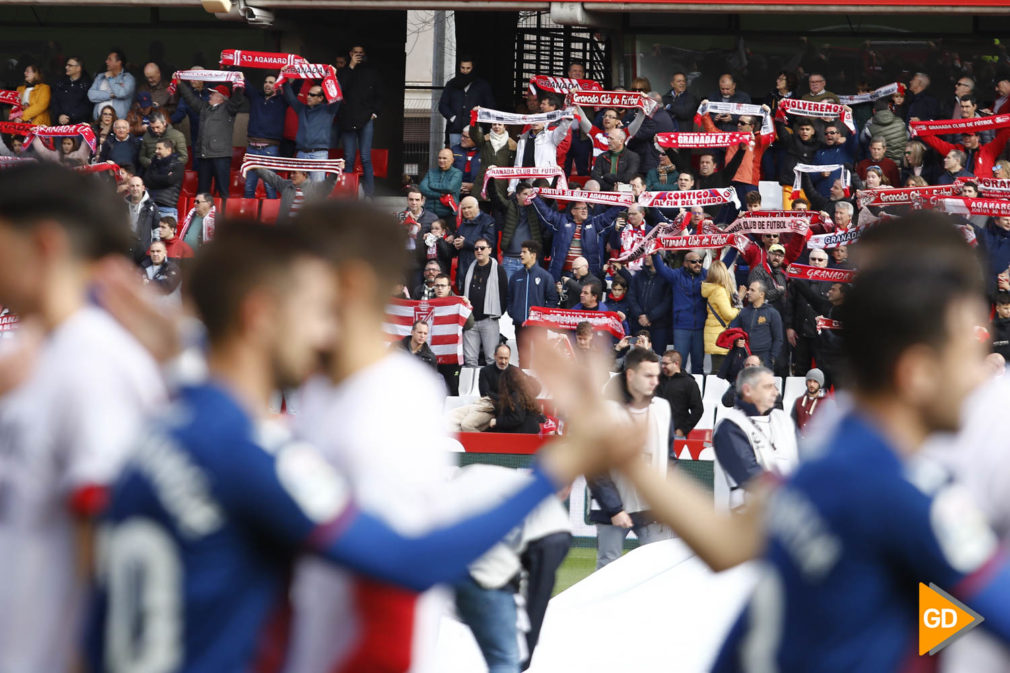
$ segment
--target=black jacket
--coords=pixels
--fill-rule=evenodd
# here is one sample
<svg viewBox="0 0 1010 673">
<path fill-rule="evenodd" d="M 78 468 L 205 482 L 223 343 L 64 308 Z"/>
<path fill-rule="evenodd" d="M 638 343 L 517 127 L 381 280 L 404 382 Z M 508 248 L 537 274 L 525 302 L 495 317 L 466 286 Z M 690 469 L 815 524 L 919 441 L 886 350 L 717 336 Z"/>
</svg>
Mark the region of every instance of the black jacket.
<svg viewBox="0 0 1010 673">
<path fill-rule="evenodd" d="M 802 337 L 813 338 L 817 336 L 816 323 L 816 316 L 820 314 L 813 308 L 804 293 L 800 292 L 798 288 L 802 285 L 810 288 L 810 291 L 821 297 L 826 301 L 826 294 L 832 283 L 817 281 L 811 281 L 803 279 L 792 279 L 787 290 L 790 300 L 791 310 L 784 317 L 784 327 L 793 329 Z"/>
<path fill-rule="evenodd" d="M 176 290 L 180 284 L 182 279 L 180 268 L 176 262 L 170 259 L 167 259 L 156 272 L 154 276 L 148 282 L 156 286 L 162 294 L 166 295 L 170 294 Z M 146 270 L 153 265 L 150 258 L 146 258 L 141 262 L 141 267 L 144 271 L 144 277 L 147 277 Z"/>
<path fill-rule="evenodd" d="M 514 194 L 501 203 L 496 198 L 494 189 L 489 191 L 496 205 L 501 206 L 505 212 L 505 217 L 502 232 L 501 246 L 503 251 L 508 251 L 521 217 L 525 219 L 530 231 L 531 238 L 538 243 L 545 249 L 540 219 L 534 207 L 518 205 Z"/>
<path fill-rule="evenodd" d="M 660 109 L 651 117 L 646 117 L 636 135 L 629 140 L 629 147 L 639 155 L 640 161 L 637 173 L 644 174 L 658 166 L 659 152 L 654 145 L 654 138 L 657 133 L 673 132 L 677 130 L 677 126 L 668 112 L 664 109 Z"/>
<path fill-rule="evenodd" d="M 677 126 L 679 131 L 685 132 L 693 130 L 693 120 L 699 104 L 698 99 L 691 93 L 687 91 L 675 97 L 672 89 L 667 94 L 663 96 L 663 102 L 666 109 Z"/>
<path fill-rule="evenodd" d="M 437 358 L 426 342 L 417 353 L 412 353 L 410 347 L 411 336 L 408 334 L 400 341 L 400 347 L 409 354 L 413 355 L 436 370 L 438 365 Z"/>
<path fill-rule="evenodd" d="M 495 108 L 495 103 L 491 88 L 487 81 L 471 74 L 471 76 L 458 75 L 446 83 L 439 101 L 438 109 L 441 115 L 446 119 L 448 133 L 460 133 L 464 127 L 470 124 L 470 113 L 473 108 L 478 107 Z"/>
<path fill-rule="evenodd" d="M 511 410 L 506 409 L 499 399 L 495 404 L 495 426 L 487 430 L 491 432 L 538 434 L 540 430 L 540 425 L 545 417 L 537 410 L 530 410 L 519 408 L 518 394 L 512 393 L 512 403 L 515 408 Z"/>
<path fill-rule="evenodd" d="M 629 183 L 639 172 L 640 156 L 626 146 L 617 159 L 617 165 L 616 172 L 612 172 L 612 154 L 608 151 L 600 154 L 596 159 L 592 169 L 592 177 L 600 183 L 602 191 L 614 191 L 616 183 Z"/>
<path fill-rule="evenodd" d="M 668 282 L 657 273 L 644 267 L 633 276 L 631 286 L 628 294 L 630 298 L 631 312 L 628 316 L 628 322 L 632 329 L 637 329 L 639 325 L 638 320 L 639 316 L 644 314 L 654 326 L 661 327 L 671 325 L 672 290 Z"/>
<path fill-rule="evenodd" d="M 701 419 L 704 409 L 702 402 L 701 393 L 697 383 L 693 376 L 684 372 L 680 372 L 671 377 L 661 376 L 655 395 L 667 400 L 671 406 L 672 420 L 670 429 L 671 437 L 678 429 L 686 437 Z"/>
<path fill-rule="evenodd" d="M 361 129 L 371 120 L 371 115 L 380 115 L 381 95 L 381 90 L 378 73 L 368 64 L 361 64 L 354 68 L 346 67 L 338 71 L 338 79 L 344 98 L 338 116 L 338 122 L 342 131 L 357 131 Z"/>
<path fill-rule="evenodd" d="M 70 124 L 83 123 L 89 123 L 92 119 L 94 105 L 88 98 L 87 94 L 92 84 L 92 78 L 84 72 L 76 82 L 65 76 L 56 81 L 51 88 L 51 122 L 55 125 L 61 124 L 58 120 L 60 115 L 65 114 L 70 118 Z"/>
<path fill-rule="evenodd" d="M 184 177 L 185 166 L 176 153 L 164 159 L 153 158 L 144 175 L 144 183 L 148 187 L 151 196 L 158 205 L 173 208 L 177 206 L 180 192 Z"/>
<path fill-rule="evenodd" d="M 1010 362 L 1010 319 L 1002 319 L 997 317 L 993 322 L 992 339 L 993 352 L 1000 354 Z"/>
<path fill-rule="evenodd" d="M 812 136 L 810 140 L 805 142 L 801 140 L 798 134 L 794 133 L 781 121 L 775 121 L 778 143 L 782 145 L 786 152 L 786 156 L 782 158 L 780 165 L 778 179 L 781 185 L 792 185 L 795 177 L 794 168 L 797 163 L 803 163 L 810 164 L 814 163 L 814 156 L 821 144 L 816 133 Z"/>
<path fill-rule="evenodd" d="M 144 201 L 137 219 L 136 233 L 130 251 L 130 255 L 139 265 L 146 256 L 153 239 L 153 231 L 158 227 L 159 213 L 156 204 L 152 197 Z M 124 202 L 124 207 L 128 207 Z"/>
</svg>

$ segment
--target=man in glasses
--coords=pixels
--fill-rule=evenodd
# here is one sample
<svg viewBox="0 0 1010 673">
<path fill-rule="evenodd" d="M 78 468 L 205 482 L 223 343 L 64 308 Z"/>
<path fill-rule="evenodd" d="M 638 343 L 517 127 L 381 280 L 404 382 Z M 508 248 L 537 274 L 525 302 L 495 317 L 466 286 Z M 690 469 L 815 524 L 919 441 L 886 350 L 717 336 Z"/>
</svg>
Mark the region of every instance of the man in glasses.
<svg viewBox="0 0 1010 673">
<path fill-rule="evenodd" d="M 824 127 L 824 139 L 821 146 L 814 155 L 813 165 L 845 165 L 851 168 L 855 162 L 855 158 L 858 147 L 858 136 L 854 133 L 845 133 L 845 127 L 839 121 L 827 123 Z M 830 198 L 831 187 L 835 180 L 841 178 L 841 169 L 811 174 L 811 180 L 817 192 L 825 198 Z"/>
<path fill-rule="evenodd" d="M 294 90 L 294 84 L 283 86 L 283 95 L 289 106 L 294 109 L 298 116 L 298 130 L 295 141 L 297 150 L 296 157 L 307 159 L 324 159 L 328 158 L 333 122 L 340 106 L 340 101 L 326 102 L 322 86 L 314 83 L 309 89 L 305 103 L 299 100 Z M 322 181 L 325 173 L 314 171 L 309 174 L 310 181 Z M 346 170 L 353 171 L 353 165 L 348 165 Z"/>
<path fill-rule="evenodd" d="M 826 300 L 831 284 L 827 282 L 802 279 L 792 279 L 789 284 L 787 305 L 790 309 L 783 315 L 787 343 L 793 348 L 793 375 L 801 375 L 810 369 L 817 339 L 816 318 L 819 313 L 799 289 L 800 285 L 808 287 L 811 293 L 815 294 Z M 810 265 L 819 268 L 827 268 L 829 259 L 828 252 L 822 249 L 815 249 L 810 252 L 809 259 Z"/>
<path fill-rule="evenodd" d="M 731 183 L 743 203 L 747 193 L 758 191 L 758 184 L 761 178 L 761 160 L 765 151 L 770 145 L 773 139 L 773 135 L 763 135 L 759 133 L 762 122 L 760 118 L 749 115 L 740 115 L 736 121 L 734 131 L 750 134 L 751 141 L 727 148 L 725 155 L 725 164 L 732 165 L 735 156 L 741 151 L 745 155 L 731 179 Z M 702 125 L 706 132 L 718 132 L 722 126 L 713 122 L 710 114 L 702 115 Z M 762 107 L 767 115 L 772 111 L 764 104 Z"/>
<path fill-rule="evenodd" d="M 685 368 L 689 358 L 692 374 L 704 374 L 704 341 L 703 334 L 706 317 L 706 300 L 701 294 L 701 285 L 708 274 L 702 265 L 702 256 L 700 252 L 691 249 L 685 257 L 683 267 L 672 269 L 667 266 L 659 253 L 654 254 L 652 260 L 657 273 L 670 284 L 672 291 L 672 320 L 674 347 L 683 355 Z"/>
<path fill-rule="evenodd" d="M 838 96 L 826 89 L 826 79 L 824 75 L 818 72 L 812 72 L 808 79 L 809 93 L 802 95 L 802 100 L 818 102 L 826 102 L 836 104 L 840 103 Z"/>
<path fill-rule="evenodd" d="M 467 268 L 463 282 L 463 295 L 471 304 L 476 328 L 463 333 L 464 366 L 478 367 L 481 349 L 487 361 L 492 359 L 500 337 L 499 320 L 507 304 L 508 280 L 504 270 L 491 255 L 492 248 L 488 239 L 483 237 L 476 240 L 473 247 L 475 258 L 474 262 Z"/>
</svg>

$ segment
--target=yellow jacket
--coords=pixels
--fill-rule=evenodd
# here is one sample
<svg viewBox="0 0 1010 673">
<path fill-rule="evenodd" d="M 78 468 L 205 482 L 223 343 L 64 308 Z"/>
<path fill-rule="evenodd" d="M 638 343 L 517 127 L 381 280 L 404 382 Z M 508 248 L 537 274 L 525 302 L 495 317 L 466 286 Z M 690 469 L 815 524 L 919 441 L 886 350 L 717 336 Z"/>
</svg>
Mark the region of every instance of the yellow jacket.
<svg viewBox="0 0 1010 673">
<path fill-rule="evenodd" d="M 47 126 L 51 124 L 49 110 L 51 95 L 51 91 L 49 85 L 42 83 L 35 85 L 29 95 L 29 101 L 28 106 L 23 109 L 21 121 L 26 123 L 30 123 Z M 17 89 L 20 98 L 23 95 L 26 85 L 21 85 Z"/>
<path fill-rule="evenodd" d="M 728 292 L 722 285 L 707 282 L 701 284 L 701 295 L 707 300 L 706 313 L 706 320 L 704 328 L 704 334 L 705 354 L 724 355 L 728 353 L 728 349 L 721 348 L 716 345 L 716 340 L 729 324 L 738 314 L 740 310 L 732 305 Z M 723 323 L 718 322 L 720 317 Z"/>
</svg>

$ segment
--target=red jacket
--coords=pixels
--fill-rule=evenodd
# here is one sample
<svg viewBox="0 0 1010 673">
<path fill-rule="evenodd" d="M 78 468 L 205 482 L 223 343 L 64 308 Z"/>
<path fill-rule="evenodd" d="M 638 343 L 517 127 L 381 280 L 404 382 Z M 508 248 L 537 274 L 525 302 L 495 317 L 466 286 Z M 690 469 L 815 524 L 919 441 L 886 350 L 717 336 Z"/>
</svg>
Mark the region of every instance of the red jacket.
<svg viewBox="0 0 1010 673">
<path fill-rule="evenodd" d="M 992 177 L 992 167 L 1010 138 L 1010 128 L 1002 128 L 992 141 L 981 146 L 975 151 L 974 166 L 964 168 L 971 170 L 976 177 Z M 921 140 L 945 157 L 950 150 L 955 149 L 965 152 L 963 144 L 954 144 L 943 141 L 939 136 L 919 136 Z"/>
</svg>

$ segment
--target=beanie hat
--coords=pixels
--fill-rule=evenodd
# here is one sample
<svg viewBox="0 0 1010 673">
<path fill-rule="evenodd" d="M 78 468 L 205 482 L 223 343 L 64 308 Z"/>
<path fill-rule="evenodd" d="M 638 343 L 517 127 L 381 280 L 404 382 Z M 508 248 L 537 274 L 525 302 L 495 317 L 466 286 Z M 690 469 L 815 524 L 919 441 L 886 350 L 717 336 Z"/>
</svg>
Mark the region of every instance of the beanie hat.
<svg viewBox="0 0 1010 673">
<path fill-rule="evenodd" d="M 213 91 L 217 92 L 226 98 L 230 98 L 231 94 L 230 90 L 224 85 L 219 85 L 214 87 Z"/>
<path fill-rule="evenodd" d="M 825 378 L 823 372 L 818 368 L 813 368 L 808 371 L 804 380 L 808 381 L 812 380 L 817 382 L 820 387 L 824 387 Z"/>
</svg>

